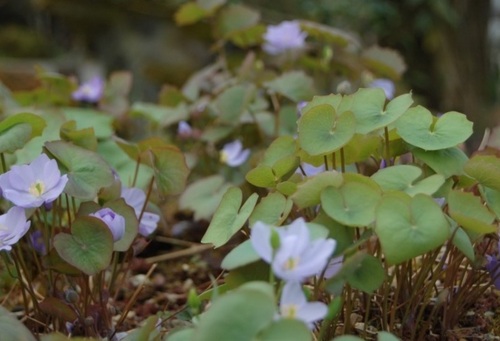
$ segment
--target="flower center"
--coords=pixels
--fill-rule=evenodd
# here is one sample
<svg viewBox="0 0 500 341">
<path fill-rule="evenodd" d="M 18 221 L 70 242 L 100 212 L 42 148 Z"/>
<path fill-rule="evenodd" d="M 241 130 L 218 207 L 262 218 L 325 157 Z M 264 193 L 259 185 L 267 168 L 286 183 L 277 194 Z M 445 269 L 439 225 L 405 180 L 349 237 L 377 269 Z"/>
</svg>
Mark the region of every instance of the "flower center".
<svg viewBox="0 0 500 341">
<path fill-rule="evenodd" d="M 297 305 L 293 304 L 289 304 L 282 307 L 282 316 L 286 318 L 295 319 L 297 315 L 298 307 Z"/>
<path fill-rule="evenodd" d="M 37 180 L 30 186 L 29 190 L 30 194 L 31 194 L 36 197 L 41 197 L 45 190 L 45 186 L 43 182 L 41 180 Z"/>
<path fill-rule="evenodd" d="M 293 257 L 289 258 L 288 258 L 286 262 L 284 264 L 284 269 L 287 270 L 294 270 L 297 266 L 299 262 L 299 261 L 298 257 L 293 258 Z"/>
<path fill-rule="evenodd" d="M 223 150 L 222 150 L 220 154 L 220 160 L 222 163 L 226 163 L 229 157 L 227 152 Z"/>
</svg>

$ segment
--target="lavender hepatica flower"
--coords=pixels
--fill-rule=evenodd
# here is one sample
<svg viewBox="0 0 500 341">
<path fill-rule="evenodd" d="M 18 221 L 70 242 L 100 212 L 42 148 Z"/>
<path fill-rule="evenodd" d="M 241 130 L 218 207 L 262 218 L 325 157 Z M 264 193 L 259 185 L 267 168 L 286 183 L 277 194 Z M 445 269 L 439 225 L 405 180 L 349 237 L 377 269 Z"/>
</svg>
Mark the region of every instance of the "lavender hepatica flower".
<svg viewBox="0 0 500 341">
<path fill-rule="evenodd" d="M 372 81 L 369 85 L 369 87 L 374 88 L 380 88 L 385 92 L 386 98 L 390 100 L 394 97 L 395 93 L 395 87 L 394 82 L 389 79 L 379 78 L 381 79 L 376 79 Z"/>
<path fill-rule="evenodd" d="M 72 93 L 72 98 L 77 101 L 87 102 L 91 103 L 95 103 L 99 101 L 103 94 L 104 88 L 104 80 L 100 77 L 96 76 L 91 79 L 87 82 L 83 82 L 77 90 Z"/>
<path fill-rule="evenodd" d="M 237 140 L 230 143 L 225 144 L 220 154 L 220 161 L 232 167 L 237 167 L 243 164 L 248 158 L 250 154 L 250 149 L 243 149 L 241 141 Z"/>
<path fill-rule="evenodd" d="M 46 255 L 47 253 L 46 246 L 44 242 L 43 237 L 42 231 L 38 230 L 36 230 L 29 235 L 29 240 L 31 245 L 35 250 L 35 251 L 41 255 Z"/>
<path fill-rule="evenodd" d="M 30 226 L 30 221 L 27 221 L 24 209 L 20 207 L 13 207 L 6 213 L 0 216 L 0 250 L 10 251 L 12 249 L 12 245 L 16 244 L 19 240 L 28 230 Z"/>
<path fill-rule="evenodd" d="M 127 188 L 122 188 L 121 196 L 129 206 L 133 208 L 138 219 L 140 218 L 139 225 L 139 232 L 142 236 L 146 237 L 153 233 L 156 229 L 158 225 L 160 219 L 159 215 L 149 212 L 142 212 L 146 201 L 146 197 L 145 193 L 141 189 L 135 188 Z"/>
<path fill-rule="evenodd" d="M 277 25 L 268 26 L 266 33 L 264 35 L 265 42 L 263 46 L 264 51 L 272 55 L 277 55 L 286 51 L 293 50 L 297 50 L 303 48 L 305 45 L 305 40 L 308 34 L 301 30 L 300 25 L 297 21 L 285 21 Z"/>
<path fill-rule="evenodd" d="M 492 280 L 493 284 L 497 290 L 500 290 L 500 262 L 496 257 L 488 255 L 486 255 L 487 263 L 485 267 L 486 269 L 489 273 Z"/>
<path fill-rule="evenodd" d="M 12 166 L 11 170 L 5 173 L 0 176 L 0 187 L 4 197 L 12 202 L 16 205 L 25 208 L 32 208 L 39 207 L 44 204 L 48 204 L 54 201 L 63 191 L 68 181 L 67 175 L 61 175 L 56 161 L 49 159 L 46 154 L 41 154 L 30 165 Z"/>
<path fill-rule="evenodd" d="M 251 243 L 258 255 L 265 261 L 271 264 L 274 273 L 280 278 L 286 281 L 292 281 L 301 282 L 311 276 L 319 274 L 326 266 L 330 257 L 334 250 L 336 243 L 334 239 L 318 239 L 311 241 L 308 227 L 303 219 L 299 218 L 287 227 L 278 228 L 274 230 L 278 233 L 279 239 L 279 246 L 274 248 L 271 244 L 271 237 L 273 232 L 273 228 L 265 224 L 258 222 L 253 226 L 251 234 Z"/>
<path fill-rule="evenodd" d="M 177 134 L 182 138 L 188 138 L 192 136 L 193 132 L 193 130 L 191 126 L 185 121 L 181 121 L 178 123 L 178 127 Z"/>
<path fill-rule="evenodd" d="M 125 218 L 122 216 L 116 213 L 110 208 L 104 208 L 89 215 L 99 219 L 103 221 L 109 228 L 111 232 L 113 237 L 113 241 L 115 242 L 119 240 L 124 237 L 125 231 Z"/>
<path fill-rule="evenodd" d="M 307 302 L 307 300 L 300 284 L 292 281 L 293 282 L 287 282 L 284 286 L 280 301 L 280 305 L 279 309 L 281 318 L 302 320 L 310 329 L 314 329 L 314 322 L 323 319 L 326 315 L 328 310 L 327 305 L 321 302 Z"/>
</svg>

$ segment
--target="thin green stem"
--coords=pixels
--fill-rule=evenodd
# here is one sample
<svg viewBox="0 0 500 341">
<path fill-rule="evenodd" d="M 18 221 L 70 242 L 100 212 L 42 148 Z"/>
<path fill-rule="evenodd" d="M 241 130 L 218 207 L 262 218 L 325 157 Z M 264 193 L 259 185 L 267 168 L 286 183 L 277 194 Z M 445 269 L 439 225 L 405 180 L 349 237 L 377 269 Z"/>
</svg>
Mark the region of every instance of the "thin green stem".
<svg viewBox="0 0 500 341">
<path fill-rule="evenodd" d="M 341 168 L 341 172 L 344 173 L 345 173 L 345 161 L 344 148 L 341 148 L 340 151 L 340 156 Z"/>
<path fill-rule="evenodd" d="M 386 165 L 387 167 L 391 166 L 390 149 L 389 132 L 387 127 L 388 126 L 384 127 L 384 135 L 385 149 L 385 153 Z"/>
<path fill-rule="evenodd" d="M 0 158 L 2 167 L 2 171 L 3 173 L 7 172 L 7 167 L 5 159 L 5 157 L 4 153 L 0 153 Z"/>
</svg>

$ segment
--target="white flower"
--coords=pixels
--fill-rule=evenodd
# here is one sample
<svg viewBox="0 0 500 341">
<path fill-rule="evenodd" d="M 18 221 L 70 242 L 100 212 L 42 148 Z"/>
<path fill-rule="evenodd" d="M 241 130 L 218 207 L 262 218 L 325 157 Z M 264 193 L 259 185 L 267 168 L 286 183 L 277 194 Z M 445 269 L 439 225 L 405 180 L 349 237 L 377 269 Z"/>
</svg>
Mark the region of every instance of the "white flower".
<svg viewBox="0 0 500 341">
<path fill-rule="evenodd" d="M 273 228 L 265 224 L 258 222 L 253 226 L 250 237 L 252 245 L 259 256 L 265 261 L 271 264 L 274 273 L 283 280 L 301 282 L 311 276 L 319 274 L 326 266 L 329 258 L 333 252 L 336 244 L 335 240 L 331 239 L 322 239 L 310 240 L 309 229 L 302 218 L 297 218 L 290 226 L 275 229 L 279 237 L 279 245 L 273 249 L 271 243 Z"/>
<path fill-rule="evenodd" d="M 369 85 L 370 88 L 380 88 L 385 92 L 386 98 L 390 100 L 394 97 L 395 93 L 395 86 L 393 82 L 389 79 L 379 78 L 381 79 L 376 79 L 372 81 Z"/>
<path fill-rule="evenodd" d="M 277 25 L 268 26 L 267 30 L 264 36 L 265 43 L 263 49 L 268 53 L 272 55 L 276 55 L 289 50 L 295 50 L 303 48 L 305 45 L 305 40 L 308 34 L 302 31 L 301 32 L 300 24 L 295 21 L 285 21 Z"/>
<path fill-rule="evenodd" d="M 146 200 L 146 196 L 144 192 L 140 189 L 136 188 L 129 188 L 123 187 L 122 189 L 121 196 L 129 206 L 133 208 L 138 219 L 141 218 L 139 222 L 139 234 L 146 237 L 153 233 L 156 229 L 160 220 L 160 216 L 156 214 L 149 212 L 143 212 L 142 217 L 141 217 L 141 213 L 144 207 Z"/>
<path fill-rule="evenodd" d="M 250 149 L 243 149 L 241 141 L 236 140 L 231 143 L 225 144 L 220 154 L 220 161 L 232 167 L 236 167 L 242 165 L 248 158 L 250 154 Z"/>
<path fill-rule="evenodd" d="M 307 324 L 310 329 L 315 328 L 313 323 L 325 317 L 328 311 L 327 305 L 321 302 L 307 302 L 306 298 L 301 286 L 298 282 L 288 282 L 284 285 L 281 297 L 279 311 L 280 309 L 280 318 L 295 319 L 300 320 Z"/>
</svg>

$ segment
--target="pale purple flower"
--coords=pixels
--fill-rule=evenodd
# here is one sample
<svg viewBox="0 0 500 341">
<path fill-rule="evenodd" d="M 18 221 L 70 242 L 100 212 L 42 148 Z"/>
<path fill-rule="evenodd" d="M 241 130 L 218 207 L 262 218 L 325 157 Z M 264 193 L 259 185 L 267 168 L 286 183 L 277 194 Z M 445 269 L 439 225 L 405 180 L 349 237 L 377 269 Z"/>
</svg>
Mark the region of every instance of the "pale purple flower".
<svg viewBox="0 0 500 341">
<path fill-rule="evenodd" d="M 303 48 L 305 45 L 305 40 L 307 36 L 307 33 L 301 30 L 300 25 L 297 21 L 285 21 L 277 25 L 272 25 L 268 26 L 264 38 L 265 42 L 263 46 L 264 51 L 272 55 L 276 55 L 289 50 L 297 50 Z"/>
<path fill-rule="evenodd" d="M 486 269 L 489 273 L 494 285 L 496 289 L 500 290 L 500 261 L 495 257 L 486 254 L 486 258 L 488 262 L 485 267 L 486 267 Z"/>
<path fill-rule="evenodd" d="M 178 127 L 177 134 L 182 138 L 187 138 L 193 135 L 193 130 L 191 126 L 185 121 L 181 121 L 178 123 Z"/>
<path fill-rule="evenodd" d="M 236 140 L 232 142 L 224 145 L 224 146 L 220 153 L 220 161 L 232 167 L 236 167 L 242 165 L 248 158 L 250 154 L 250 149 L 244 149 L 240 140 Z"/>
<path fill-rule="evenodd" d="M 381 78 L 372 81 L 369 85 L 370 88 L 380 88 L 385 92 L 386 98 L 390 100 L 394 97 L 395 93 L 395 86 L 393 81 L 389 79 Z"/>
<path fill-rule="evenodd" d="M 332 258 L 329 262 L 325 270 L 324 274 L 324 278 L 328 279 L 333 277 L 341 270 L 343 263 L 343 256 L 337 256 L 339 257 Z"/>
<path fill-rule="evenodd" d="M 306 176 L 311 177 L 316 175 L 325 171 L 325 165 L 323 164 L 317 167 L 307 163 L 303 163 L 301 166 L 303 171 L 305 172 Z M 299 168 L 296 172 L 297 173 L 302 174 L 302 172 Z"/>
<path fill-rule="evenodd" d="M 252 228 L 250 240 L 253 247 L 259 256 L 265 261 L 270 264 L 277 277 L 287 281 L 292 281 L 301 282 L 311 276 L 319 274 L 326 266 L 329 258 L 333 252 L 336 245 L 335 239 L 318 239 L 311 241 L 308 227 L 303 218 L 298 218 L 288 226 L 277 228 L 271 227 L 261 222 L 257 222 Z M 274 248 L 271 244 L 271 238 L 273 231 L 277 232 L 279 239 L 279 247 Z"/>
<path fill-rule="evenodd" d="M 8 210 L 6 214 L 0 215 L 0 250 L 10 251 L 13 245 L 18 242 L 21 237 L 28 231 L 31 222 L 26 220 L 26 215 L 24 209 L 20 207 L 15 206 Z"/>
<path fill-rule="evenodd" d="M 44 243 L 42 231 L 38 230 L 33 231 L 29 236 L 29 240 L 31 245 L 35 250 L 35 251 L 41 255 L 46 255 L 47 253 L 45 242 Z"/>
<path fill-rule="evenodd" d="M 143 212 L 142 216 L 141 218 L 141 213 L 144 207 L 146 201 L 146 197 L 145 193 L 141 189 L 135 188 L 129 188 L 123 187 L 122 189 L 121 196 L 129 206 L 133 208 L 138 219 L 140 218 L 139 225 L 139 234 L 146 237 L 153 233 L 156 229 L 160 220 L 160 216 L 156 214 L 149 212 Z"/>
<path fill-rule="evenodd" d="M 328 311 L 327 304 L 320 302 L 308 302 L 300 284 L 297 282 L 287 282 L 284 286 L 280 301 L 280 305 L 279 309 L 281 318 L 290 319 L 295 319 L 305 322 L 310 329 L 314 329 L 314 322 L 323 319 L 326 315 Z"/>
<path fill-rule="evenodd" d="M 99 101 L 103 94 L 104 88 L 104 80 L 100 77 L 96 76 L 88 81 L 81 84 L 77 90 L 72 93 L 72 98 L 77 101 L 89 102 L 90 103 L 95 103 Z"/>
<path fill-rule="evenodd" d="M 94 213 L 89 215 L 99 219 L 103 221 L 107 225 L 111 232 L 113 237 L 113 241 L 115 242 L 119 240 L 124 237 L 125 231 L 125 218 L 115 212 L 109 208 L 103 208 Z"/>
<path fill-rule="evenodd" d="M 296 107 L 297 111 L 297 115 L 299 118 L 301 117 L 303 113 L 303 109 L 307 106 L 309 102 L 305 101 L 300 101 L 302 102 L 297 103 Z"/>
<path fill-rule="evenodd" d="M 12 166 L 10 171 L 5 173 L 0 176 L 0 186 L 4 197 L 12 202 L 16 205 L 25 208 L 33 208 L 53 202 L 63 191 L 68 181 L 67 175 L 61 175 L 56 161 L 49 159 L 46 154 L 42 154 L 28 165 Z"/>
</svg>

